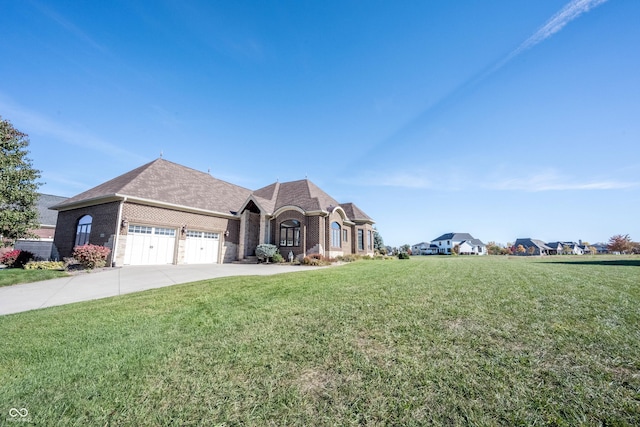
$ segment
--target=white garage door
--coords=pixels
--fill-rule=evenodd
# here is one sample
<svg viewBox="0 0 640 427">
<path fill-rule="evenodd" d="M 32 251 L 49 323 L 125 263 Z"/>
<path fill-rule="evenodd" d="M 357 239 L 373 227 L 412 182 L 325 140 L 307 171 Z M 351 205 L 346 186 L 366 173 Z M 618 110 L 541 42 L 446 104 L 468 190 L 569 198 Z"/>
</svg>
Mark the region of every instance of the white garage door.
<svg viewBox="0 0 640 427">
<path fill-rule="evenodd" d="M 175 237 L 176 231 L 175 229 L 134 225 L 129 225 L 124 262 L 125 265 L 151 265 L 172 264 L 174 260 Z"/>
<path fill-rule="evenodd" d="M 199 264 L 218 263 L 219 238 L 219 233 L 204 232 L 188 230 L 187 232 L 185 246 L 185 263 L 190 264 Z"/>
</svg>

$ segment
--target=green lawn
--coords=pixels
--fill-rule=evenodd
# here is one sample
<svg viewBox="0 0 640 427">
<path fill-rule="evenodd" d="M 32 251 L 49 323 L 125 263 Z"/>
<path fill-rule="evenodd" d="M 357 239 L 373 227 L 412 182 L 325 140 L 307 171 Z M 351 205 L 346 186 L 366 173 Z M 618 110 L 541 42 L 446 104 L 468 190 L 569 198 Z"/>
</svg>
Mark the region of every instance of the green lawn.
<svg viewBox="0 0 640 427">
<path fill-rule="evenodd" d="M 0 425 L 10 419 L 10 408 L 28 408 L 27 420 L 38 425 L 227 425 L 525 425 L 640 425 L 640 258 L 587 257 L 527 258 L 487 257 L 422 257 L 409 260 L 362 261 L 338 267 L 269 277 L 238 277 L 199 282 L 102 300 L 0 317 Z"/>
<path fill-rule="evenodd" d="M 69 274 L 63 271 L 49 270 L 25 270 L 21 268 L 4 268 L 0 270 L 0 287 L 23 283 L 27 283 L 67 276 Z"/>
</svg>

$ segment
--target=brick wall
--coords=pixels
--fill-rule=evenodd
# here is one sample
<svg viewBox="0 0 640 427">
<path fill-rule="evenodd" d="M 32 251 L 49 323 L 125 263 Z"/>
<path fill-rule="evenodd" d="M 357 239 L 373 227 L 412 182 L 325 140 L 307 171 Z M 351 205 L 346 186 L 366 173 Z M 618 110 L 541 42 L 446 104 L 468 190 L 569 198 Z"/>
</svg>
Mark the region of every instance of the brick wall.
<svg viewBox="0 0 640 427">
<path fill-rule="evenodd" d="M 289 210 L 282 213 L 278 216 L 270 221 L 271 225 L 271 240 L 278 248 L 281 255 L 286 259 L 290 251 L 297 257 L 305 252 L 304 248 L 305 236 L 305 229 L 309 228 L 307 223 L 308 219 L 305 215 L 295 210 Z M 300 236 L 300 246 L 289 247 L 287 246 L 280 246 L 281 237 L 280 234 L 280 224 L 288 220 L 295 220 L 299 221 L 301 225 Z"/>
<path fill-rule="evenodd" d="M 177 236 L 180 240 L 186 237 L 179 231 L 185 224 L 188 229 L 220 233 L 220 249 L 222 262 L 230 262 L 237 259 L 237 250 L 239 231 L 239 220 L 216 217 L 132 203 L 124 203 L 122 211 L 122 218 L 126 218 L 129 224 L 136 224 L 174 228 L 178 230 Z M 126 236 L 128 230 L 118 224 L 118 213 L 120 202 L 111 202 L 88 207 L 59 212 L 54 241 L 61 257 L 71 257 L 75 241 L 78 221 L 85 215 L 92 215 L 92 222 L 89 243 L 109 247 L 113 251 L 116 229 L 120 226 L 120 236 Z M 122 265 L 125 252 L 126 238 L 119 238 L 116 264 Z M 183 259 L 184 253 L 178 255 L 178 264 Z M 229 230 L 229 236 L 225 238 L 224 233 Z M 109 264 L 113 261 L 110 256 L 108 260 Z"/>
<path fill-rule="evenodd" d="M 103 204 L 71 210 L 59 212 L 54 240 L 54 244 L 58 249 L 59 253 L 62 258 L 71 256 L 75 242 L 78 221 L 85 215 L 92 215 L 92 221 L 89 239 L 89 243 L 94 245 L 107 246 L 113 250 L 112 244 L 117 222 L 119 206 L 120 202 L 112 202 Z M 108 263 L 111 264 L 111 254 L 108 259 Z"/>
<path fill-rule="evenodd" d="M 363 255 L 367 255 L 374 256 L 373 241 L 373 225 L 366 223 L 364 224 L 357 224 L 353 227 L 351 239 L 352 239 L 352 246 L 354 254 Z M 358 247 L 358 230 L 363 230 L 363 237 L 364 249 L 360 250 Z M 371 231 L 371 249 L 369 249 L 369 234 Z"/>
<path fill-rule="evenodd" d="M 151 206 L 126 202 L 123 207 L 122 217 L 126 219 L 129 224 L 136 224 L 181 229 L 185 224 L 188 230 L 193 230 L 215 232 L 223 234 L 227 229 L 230 235 L 225 239 L 237 244 L 239 236 L 239 220 L 218 217 Z M 126 234 L 128 230 L 122 229 L 120 234 Z"/>
<path fill-rule="evenodd" d="M 345 224 L 342 215 L 337 211 L 333 211 L 326 221 L 326 239 L 325 246 L 328 252 L 326 255 L 330 257 L 335 257 L 352 253 L 352 247 L 351 226 Z M 336 247 L 332 246 L 332 222 L 337 222 L 340 226 L 340 247 Z M 344 231 L 347 230 L 348 238 L 346 242 L 344 239 Z"/>
<path fill-rule="evenodd" d="M 240 221 L 238 220 L 205 215 L 127 202 L 123 207 L 122 217 L 126 219 L 129 224 L 134 224 L 172 228 L 177 229 L 177 264 L 184 262 L 184 241 L 186 237 L 181 231 L 182 227 L 186 225 L 187 230 L 214 232 L 220 234 L 220 244 L 219 249 L 221 253 L 219 259 L 223 262 L 231 262 L 237 260 Z M 124 258 L 126 238 L 120 238 L 117 260 L 121 263 Z M 126 236 L 128 231 L 125 227 L 119 231 L 122 236 Z M 229 231 L 229 236 L 225 236 L 225 231 Z"/>
</svg>

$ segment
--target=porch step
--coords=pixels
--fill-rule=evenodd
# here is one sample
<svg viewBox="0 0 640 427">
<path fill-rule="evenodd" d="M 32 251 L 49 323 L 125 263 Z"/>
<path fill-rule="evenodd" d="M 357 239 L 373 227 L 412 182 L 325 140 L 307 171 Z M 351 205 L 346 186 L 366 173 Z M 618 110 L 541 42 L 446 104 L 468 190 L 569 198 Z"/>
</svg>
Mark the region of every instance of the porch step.
<svg viewBox="0 0 640 427">
<path fill-rule="evenodd" d="M 239 264 L 258 264 L 258 257 L 256 256 L 246 256 L 244 259 L 240 260 L 234 261 L 234 263 Z"/>
</svg>

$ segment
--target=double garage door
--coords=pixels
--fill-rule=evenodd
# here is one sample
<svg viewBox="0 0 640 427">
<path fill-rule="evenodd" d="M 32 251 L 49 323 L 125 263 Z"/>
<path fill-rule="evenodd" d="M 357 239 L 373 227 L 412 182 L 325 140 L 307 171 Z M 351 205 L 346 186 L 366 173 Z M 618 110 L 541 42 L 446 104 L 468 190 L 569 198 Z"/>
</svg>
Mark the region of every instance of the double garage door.
<svg viewBox="0 0 640 427">
<path fill-rule="evenodd" d="M 124 263 L 126 265 L 150 265 L 173 264 L 175 257 L 176 229 L 136 225 L 129 225 Z M 219 233 L 214 233 L 188 230 L 186 234 L 185 245 L 184 263 L 191 264 L 198 264 L 217 263 L 219 247 Z"/>
</svg>

